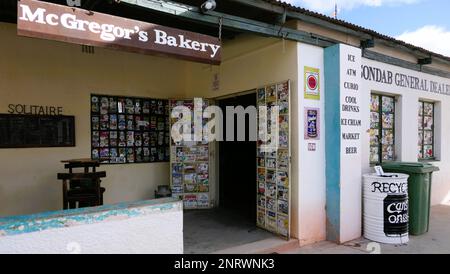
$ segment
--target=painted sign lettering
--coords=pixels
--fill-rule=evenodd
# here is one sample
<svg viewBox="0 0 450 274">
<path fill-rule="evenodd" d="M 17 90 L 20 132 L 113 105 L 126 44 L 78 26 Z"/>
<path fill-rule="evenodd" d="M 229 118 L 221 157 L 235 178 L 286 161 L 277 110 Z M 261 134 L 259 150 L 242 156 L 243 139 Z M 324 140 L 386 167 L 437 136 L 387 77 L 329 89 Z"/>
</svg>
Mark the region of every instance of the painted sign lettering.
<svg viewBox="0 0 450 274">
<path fill-rule="evenodd" d="M 408 189 L 407 183 L 405 182 L 388 183 L 378 182 L 373 182 L 371 186 L 371 190 L 373 193 L 392 194 L 403 194 L 407 193 Z"/>
<path fill-rule="evenodd" d="M 409 219 L 408 206 L 408 198 L 406 194 L 402 195 L 388 195 L 384 200 L 384 232 L 387 237 L 397 237 L 405 235 L 408 233 L 408 223 Z"/>
<path fill-rule="evenodd" d="M 54 106 L 42 106 L 36 105 L 14 104 L 9 104 L 8 107 L 8 113 L 11 114 L 15 114 L 36 115 L 62 115 L 63 113 L 63 109 L 62 107 Z"/>
<path fill-rule="evenodd" d="M 366 65 L 361 65 L 361 78 L 368 81 L 371 81 L 383 84 L 392 85 L 403 88 L 407 88 L 415 90 L 428 92 L 445 95 L 450 95 L 450 84 L 441 82 L 433 81 L 429 79 L 426 79 L 415 76 L 393 71 L 388 70 Z"/>
<path fill-rule="evenodd" d="M 146 54 L 153 54 L 173 56 L 182 59 L 212 64 L 220 64 L 221 56 L 221 44 L 218 38 L 201 34 L 119 17 L 85 10 L 79 8 L 63 6 L 41 1 L 29 0 L 19 0 L 18 5 L 18 34 L 24 36 L 54 40 L 79 44 L 119 49 Z"/>
</svg>

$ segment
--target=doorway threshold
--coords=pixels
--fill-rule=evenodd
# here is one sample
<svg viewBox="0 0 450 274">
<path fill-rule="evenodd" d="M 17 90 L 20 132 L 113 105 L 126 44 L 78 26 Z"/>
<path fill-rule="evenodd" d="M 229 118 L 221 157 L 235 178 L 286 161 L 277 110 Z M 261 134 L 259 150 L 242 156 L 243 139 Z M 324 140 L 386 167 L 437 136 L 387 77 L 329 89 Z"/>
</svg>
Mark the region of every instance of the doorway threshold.
<svg viewBox="0 0 450 274">
<path fill-rule="evenodd" d="M 231 210 L 220 209 L 184 211 L 184 254 L 266 254 L 270 253 L 281 252 L 286 249 L 298 248 L 298 239 L 287 241 L 271 233 L 256 227 L 255 220 L 249 219 Z"/>
</svg>

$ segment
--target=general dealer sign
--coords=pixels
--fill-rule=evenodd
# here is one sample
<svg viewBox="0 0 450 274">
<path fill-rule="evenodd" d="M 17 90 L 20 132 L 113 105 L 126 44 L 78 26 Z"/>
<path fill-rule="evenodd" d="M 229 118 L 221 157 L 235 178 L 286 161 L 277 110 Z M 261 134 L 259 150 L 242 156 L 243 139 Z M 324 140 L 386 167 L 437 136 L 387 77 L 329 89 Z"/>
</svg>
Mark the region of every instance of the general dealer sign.
<svg viewBox="0 0 450 274">
<path fill-rule="evenodd" d="M 220 64 L 221 56 L 221 44 L 218 38 L 210 36 L 138 21 L 85 10 L 78 8 L 63 6 L 41 1 L 29 0 L 19 0 L 18 5 L 18 34 L 24 36 L 54 40 L 79 44 L 112 48 L 146 54 L 167 55 L 187 60 L 211 64 Z"/>
</svg>

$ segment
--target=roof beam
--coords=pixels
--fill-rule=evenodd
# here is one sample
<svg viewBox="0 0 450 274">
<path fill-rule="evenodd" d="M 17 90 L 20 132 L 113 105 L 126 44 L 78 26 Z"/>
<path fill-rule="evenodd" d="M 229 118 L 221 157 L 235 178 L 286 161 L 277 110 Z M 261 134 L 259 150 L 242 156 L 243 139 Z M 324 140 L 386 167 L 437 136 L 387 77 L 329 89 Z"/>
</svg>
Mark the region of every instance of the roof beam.
<svg viewBox="0 0 450 274">
<path fill-rule="evenodd" d="M 214 11 L 211 11 L 206 14 L 201 13 L 200 9 L 196 7 L 168 1 L 164 0 L 121 0 L 121 3 L 132 5 L 165 14 L 179 17 L 207 25 L 218 27 L 220 19 L 222 18 L 222 23 L 224 28 L 236 31 L 253 33 L 255 34 L 291 40 L 324 47 L 327 47 L 339 42 L 329 38 L 298 30 L 277 25 L 270 24 Z"/>
<path fill-rule="evenodd" d="M 372 60 L 404 68 L 433 75 L 446 78 L 450 78 L 450 72 L 423 66 L 422 65 L 410 62 L 397 58 L 389 56 L 383 54 L 368 50 L 363 50 L 363 57 Z"/>
</svg>

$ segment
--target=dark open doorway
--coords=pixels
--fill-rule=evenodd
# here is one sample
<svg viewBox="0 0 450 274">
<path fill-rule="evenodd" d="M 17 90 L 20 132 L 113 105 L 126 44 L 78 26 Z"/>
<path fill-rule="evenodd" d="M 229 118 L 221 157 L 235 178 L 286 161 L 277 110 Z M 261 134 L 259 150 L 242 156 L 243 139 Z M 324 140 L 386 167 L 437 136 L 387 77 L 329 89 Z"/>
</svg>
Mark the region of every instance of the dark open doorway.
<svg viewBox="0 0 450 274">
<path fill-rule="evenodd" d="M 249 141 L 249 125 L 256 125 L 256 121 L 249 122 L 250 117 L 246 114 L 246 141 L 237 141 L 237 116 L 235 116 L 235 128 L 234 132 L 235 136 L 234 141 L 229 141 L 219 142 L 219 207 L 228 211 L 232 211 L 242 217 L 256 225 L 256 163 L 256 141 Z M 253 93 L 249 94 L 225 99 L 219 101 L 219 105 L 224 113 L 224 120 L 223 131 L 225 137 L 226 135 L 226 119 L 225 110 L 227 106 L 241 106 L 245 108 L 256 105 L 256 95 Z"/>
<path fill-rule="evenodd" d="M 257 167 L 256 156 L 256 142 L 249 141 L 249 118 L 247 114 L 246 121 L 246 141 L 241 142 L 235 141 L 219 142 L 218 149 L 218 162 L 219 172 L 218 181 L 219 199 L 218 208 L 204 211 L 190 211 L 184 213 L 184 236 L 185 254 L 200 254 L 223 251 L 227 253 L 230 249 L 241 246 L 246 250 L 265 245 L 258 244 L 253 247 L 247 246 L 255 242 L 262 242 L 269 239 L 273 242 L 279 240 L 271 233 L 256 227 L 256 211 L 257 198 L 256 171 Z M 226 120 L 225 111 L 227 106 L 241 106 L 245 108 L 256 105 L 256 93 L 218 100 L 217 105 L 222 108 L 224 115 L 224 136 L 226 136 Z M 251 125 L 257 125 L 255 120 Z M 237 124 L 235 121 L 235 136 Z"/>
</svg>

